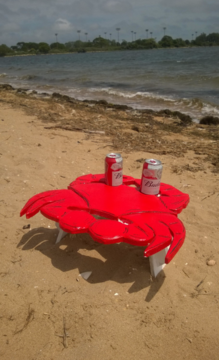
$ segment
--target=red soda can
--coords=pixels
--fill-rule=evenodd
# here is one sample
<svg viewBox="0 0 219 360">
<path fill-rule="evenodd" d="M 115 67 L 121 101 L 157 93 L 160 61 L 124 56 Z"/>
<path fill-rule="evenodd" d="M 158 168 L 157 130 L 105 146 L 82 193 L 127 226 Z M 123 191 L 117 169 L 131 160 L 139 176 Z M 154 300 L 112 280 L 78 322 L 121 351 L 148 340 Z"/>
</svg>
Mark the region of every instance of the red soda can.
<svg viewBox="0 0 219 360">
<path fill-rule="evenodd" d="M 106 184 L 110 186 L 117 186 L 122 185 L 123 181 L 123 160 L 121 155 L 117 153 L 110 153 L 106 156 L 105 161 L 105 174 Z"/>
<path fill-rule="evenodd" d="M 156 195 L 159 193 L 161 176 L 162 176 L 162 169 L 163 167 L 161 161 L 153 159 L 146 159 L 143 166 L 142 176 L 141 183 L 140 191 L 145 194 L 152 195 Z"/>
</svg>

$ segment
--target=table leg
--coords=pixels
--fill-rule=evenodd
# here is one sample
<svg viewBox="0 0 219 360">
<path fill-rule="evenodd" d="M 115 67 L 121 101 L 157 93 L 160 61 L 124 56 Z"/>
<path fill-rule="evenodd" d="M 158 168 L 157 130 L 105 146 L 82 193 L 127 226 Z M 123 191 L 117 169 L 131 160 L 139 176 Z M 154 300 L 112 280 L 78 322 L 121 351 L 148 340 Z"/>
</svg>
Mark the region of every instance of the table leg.
<svg viewBox="0 0 219 360">
<path fill-rule="evenodd" d="M 60 228 L 58 223 L 56 222 L 55 224 L 57 228 L 59 231 L 56 241 L 56 244 L 60 242 L 62 239 L 63 238 L 68 234 L 68 233 L 64 231 Z"/>
<path fill-rule="evenodd" d="M 154 277 L 156 277 L 159 273 L 165 266 L 166 265 L 165 261 L 165 257 L 169 249 L 169 246 L 159 252 L 149 257 L 150 268 L 151 274 Z"/>
</svg>

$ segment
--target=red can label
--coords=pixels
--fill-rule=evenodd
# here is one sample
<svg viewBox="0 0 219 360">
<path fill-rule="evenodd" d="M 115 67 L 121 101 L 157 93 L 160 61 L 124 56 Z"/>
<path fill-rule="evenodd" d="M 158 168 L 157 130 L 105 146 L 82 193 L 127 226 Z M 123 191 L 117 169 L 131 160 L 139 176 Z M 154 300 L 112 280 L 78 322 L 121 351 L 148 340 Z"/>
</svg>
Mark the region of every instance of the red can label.
<svg viewBox="0 0 219 360">
<path fill-rule="evenodd" d="M 122 158 L 120 154 L 112 153 L 111 153 L 107 155 L 105 161 L 105 172 L 106 184 L 110 186 L 117 186 L 122 185 L 123 181 L 123 162 Z"/>
<path fill-rule="evenodd" d="M 145 194 L 152 195 L 156 195 L 159 193 L 161 177 L 162 175 L 162 165 L 161 161 L 153 159 L 147 159 L 144 164 L 143 167 L 141 183 L 141 192 Z"/>
</svg>

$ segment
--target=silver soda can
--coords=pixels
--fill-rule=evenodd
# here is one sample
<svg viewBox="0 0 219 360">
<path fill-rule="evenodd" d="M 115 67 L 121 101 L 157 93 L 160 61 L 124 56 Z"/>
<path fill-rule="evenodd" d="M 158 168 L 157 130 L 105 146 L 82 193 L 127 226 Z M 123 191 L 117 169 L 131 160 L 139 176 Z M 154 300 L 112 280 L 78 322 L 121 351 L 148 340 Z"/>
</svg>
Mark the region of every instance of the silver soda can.
<svg viewBox="0 0 219 360">
<path fill-rule="evenodd" d="M 117 186 L 122 185 L 123 181 L 123 160 L 121 155 L 117 153 L 110 153 L 106 156 L 105 161 L 105 174 L 106 184 L 110 186 Z"/>
<path fill-rule="evenodd" d="M 142 176 L 140 190 L 142 193 L 150 195 L 157 195 L 159 192 L 163 166 L 162 165 L 161 161 L 153 159 L 146 159 L 143 166 Z"/>
</svg>

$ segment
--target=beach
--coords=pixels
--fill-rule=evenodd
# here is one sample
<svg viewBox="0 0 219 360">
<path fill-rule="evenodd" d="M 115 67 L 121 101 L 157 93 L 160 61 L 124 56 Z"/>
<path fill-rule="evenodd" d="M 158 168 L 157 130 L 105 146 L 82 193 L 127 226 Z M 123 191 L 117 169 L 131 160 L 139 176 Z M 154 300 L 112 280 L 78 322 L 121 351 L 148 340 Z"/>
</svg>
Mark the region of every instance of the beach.
<svg viewBox="0 0 219 360">
<path fill-rule="evenodd" d="M 80 101 L 58 93 L 48 94 L 5 86 L 0 86 L 0 144 L 1 193 L 0 202 L 1 231 L 0 266 L 0 358 L 4 360 L 13 359 L 45 360 L 74 359 L 80 360 L 113 359 L 180 359 L 218 359 L 218 340 L 219 284 L 218 275 L 219 251 L 218 224 L 219 202 L 219 126 L 188 123 L 170 113 L 145 110 L 110 104 L 105 101 Z M 33 195 L 47 190 L 64 189 L 76 178 L 81 175 L 103 173 L 105 155 L 112 151 L 121 153 L 124 160 L 123 173 L 140 179 L 144 159 L 153 158 L 161 160 L 163 164 L 162 182 L 170 184 L 190 196 L 190 204 L 179 216 L 186 229 L 186 238 L 183 246 L 174 258 L 155 279 L 150 276 L 149 259 L 143 257 L 144 248 L 123 244 L 104 245 L 94 242 L 88 234 L 67 235 L 59 244 L 55 244 L 58 232 L 53 221 L 48 220 L 40 214 L 28 219 L 19 215 L 22 208 Z M 80 274 L 87 271 L 92 272 L 88 280 L 84 280 Z"/>
</svg>

